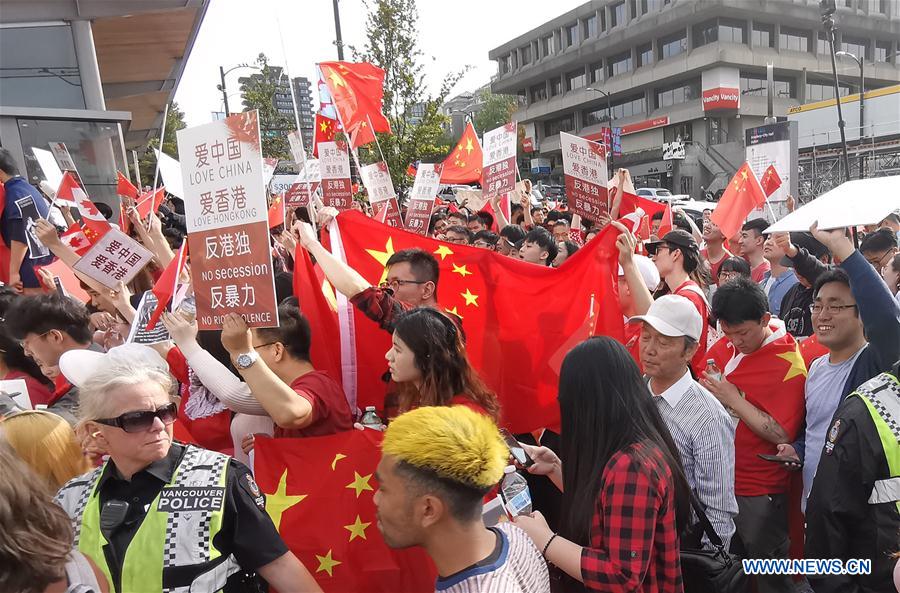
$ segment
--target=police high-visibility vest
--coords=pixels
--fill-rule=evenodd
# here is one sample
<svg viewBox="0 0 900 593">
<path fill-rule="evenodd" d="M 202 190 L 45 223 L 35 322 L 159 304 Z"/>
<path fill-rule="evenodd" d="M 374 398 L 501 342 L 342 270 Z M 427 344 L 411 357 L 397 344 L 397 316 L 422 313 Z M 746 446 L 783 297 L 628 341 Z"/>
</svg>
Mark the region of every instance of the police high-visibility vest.
<svg viewBox="0 0 900 593">
<path fill-rule="evenodd" d="M 226 492 L 226 470 L 229 458 L 221 454 L 187 445 L 181 461 L 171 480 L 153 501 L 126 551 L 121 570 L 121 593 L 148 592 L 186 593 L 191 590 L 214 592 L 223 588 L 228 577 L 241 569 L 233 556 L 223 557 L 213 544 L 213 539 L 221 529 Z M 103 549 L 108 543 L 100 528 L 100 498 L 96 487 L 105 465 L 84 476 L 73 480 L 60 489 L 57 500 L 73 519 L 75 527 L 75 542 L 81 552 L 91 558 L 104 573 L 112 586 L 113 582 Z M 174 588 L 163 588 L 163 571 L 173 567 L 192 569 L 193 581 Z"/>
<path fill-rule="evenodd" d="M 876 428 L 888 465 L 890 476 L 876 481 L 868 501 L 869 504 L 895 503 L 900 513 L 900 380 L 888 373 L 883 373 L 863 384 L 852 394 L 861 398 L 866 405 Z"/>
</svg>

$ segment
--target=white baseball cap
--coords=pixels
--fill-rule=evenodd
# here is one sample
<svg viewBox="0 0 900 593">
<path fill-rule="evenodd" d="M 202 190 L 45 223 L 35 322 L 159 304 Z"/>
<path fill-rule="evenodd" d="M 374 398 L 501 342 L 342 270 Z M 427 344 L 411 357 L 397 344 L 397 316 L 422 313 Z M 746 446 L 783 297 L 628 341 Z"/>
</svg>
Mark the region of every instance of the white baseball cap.
<svg viewBox="0 0 900 593">
<path fill-rule="evenodd" d="M 167 362 L 153 349 L 145 345 L 130 343 L 111 348 L 107 353 L 83 349 L 66 351 L 59 359 L 59 368 L 61 373 L 69 382 L 77 387 L 83 386 L 97 371 L 106 366 L 113 365 L 128 367 L 151 366 L 168 373 L 169 369 Z"/>
<path fill-rule="evenodd" d="M 645 315 L 634 316 L 627 321 L 631 323 L 641 321 L 645 321 L 661 334 L 673 337 L 686 336 L 698 342 L 702 334 L 703 322 L 699 312 L 692 302 L 686 298 L 678 295 L 665 295 L 654 301 Z"/>
<path fill-rule="evenodd" d="M 644 282 L 648 289 L 652 292 L 657 288 L 660 282 L 660 275 L 658 269 L 651 259 L 643 255 L 635 254 L 633 259 Z M 623 276 L 624 272 L 620 264 L 618 268 L 618 275 Z"/>
</svg>

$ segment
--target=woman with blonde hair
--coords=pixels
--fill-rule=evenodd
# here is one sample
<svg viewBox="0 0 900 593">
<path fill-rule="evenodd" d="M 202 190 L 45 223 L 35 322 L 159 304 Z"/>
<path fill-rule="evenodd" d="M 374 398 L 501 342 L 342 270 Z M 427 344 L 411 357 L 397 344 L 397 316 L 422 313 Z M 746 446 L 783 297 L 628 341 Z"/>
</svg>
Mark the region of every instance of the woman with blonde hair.
<svg viewBox="0 0 900 593">
<path fill-rule="evenodd" d="M 24 411 L 9 417 L 0 422 L 0 434 L 12 447 L 21 459 L 39 476 L 47 480 L 49 486 L 55 491 L 71 479 L 88 471 L 91 467 L 90 462 L 84 454 L 74 431 L 67 421 L 58 415 L 45 411 Z"/>
</svg>

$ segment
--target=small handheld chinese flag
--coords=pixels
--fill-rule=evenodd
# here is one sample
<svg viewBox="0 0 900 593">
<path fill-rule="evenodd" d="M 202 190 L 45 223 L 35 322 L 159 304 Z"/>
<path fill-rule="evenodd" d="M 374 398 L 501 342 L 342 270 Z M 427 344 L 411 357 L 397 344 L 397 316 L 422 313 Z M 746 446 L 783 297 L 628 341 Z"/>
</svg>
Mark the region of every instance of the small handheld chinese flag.
<svg viewBox="0 0 900 593">
<path fill-rule="evenodd" d="M 354 148 L 373 142 L 375 132 L 391 133 L 390 123 L 382 112 L 385 70 L 366 62 L 358 63 L 338 62 L 323 62 L 319 64 L 325 83 L 330 93 L 341 122 L 350 138 L 350 146 Z"/>
<path fill-rule="evenodd" d="M 758 180 L 746 161 L 739 169 L 728 185 L 711 215 L 710 220 L 717 225 L 725 237 L 733 237 L 739 232 L 747 216 L 752 210 L 765 204 L 766 196 Z"/>
<path fill-rule="evenodd" d="M 315 132 L 313 146 L 313 156 L 318 158 L 318 154 L 317 147 L 320 142 L 329 142 L 334 141 L 339 122 L 336 120 L 325 116 L 320 113 L 316 113 L 315 120 Z"/>
<path fill-rule="evenodd" d="M 268 228 L 273 228 L 285 224 L 285 211 L 284 207 L 283 194 L 277 194 L 273 200 L 268 210 Z"/>
<path fill-rule="evenodd" d="M 138 198 L 139 192 L 138 188 L 133 185 L 120 171 L 117 171 L 117 195 L 124 197 L 128 197 L 136 200 Z"/>
<path fill-rule="evenodd" d="M 157 305 L 146 326 L 146 330 L 150 331 L 154 329 L 162 314 L 175 293 L 177 284 L 187 256 L 188 247 L 187 241 L 184 241 L 175 258 L 171 260 L 151 290 L 157 299 Z"/>
<path fill-rule="evenodd" d="M 145 219 L 149 217 L 150 212 L 156 213 L 164 200 L 165 196 L 165 187 L 163 186 L 154 191 L 152 190 L 142 193 L 137 200 L 136 206 L 141 219 Z"/>
<path fill-rule="evenodd" d="M 782 181 L 775 168 L 774 165 L 770 165 L 764 173 L 760 181 L 760 184 L 764 192 L 766 197 L 770 196 L 782 185 Z"/>
</svg>

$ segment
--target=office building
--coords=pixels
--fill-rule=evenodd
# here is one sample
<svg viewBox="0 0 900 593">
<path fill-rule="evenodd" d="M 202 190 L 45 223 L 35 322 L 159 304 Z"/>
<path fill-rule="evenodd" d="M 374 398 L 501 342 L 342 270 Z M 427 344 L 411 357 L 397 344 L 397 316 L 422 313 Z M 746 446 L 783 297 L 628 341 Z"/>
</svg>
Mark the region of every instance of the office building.
<svg viewBox="0 0 900 593">
<path fill-rule="evenodd" d="M 268 82 L 276 87 L 272 98 L 274 109 L 285 118 L 284 126 L 276 129 L 261 129 L 261 134 L 281 134 L 286 137 L 288 133 L 296 128 L 296 124 L 291 93 L 291 84 L 293 86 L 298 107 L 301 133 L 306 147 L 311 146 L 313 136 L 314 114 L 312 110 L 311 83 L 306 77 L 296 77 L 290 82 L 280 66 L 269 66 L 270 79 Z M 250 104 L 247 100 L 245 94 L 249 88 L 263 81 L 263 76 L 260 72 L 238 79 L 243 99 L 242 105 L 245 110 L 250 108 Z"/>
</svg>

